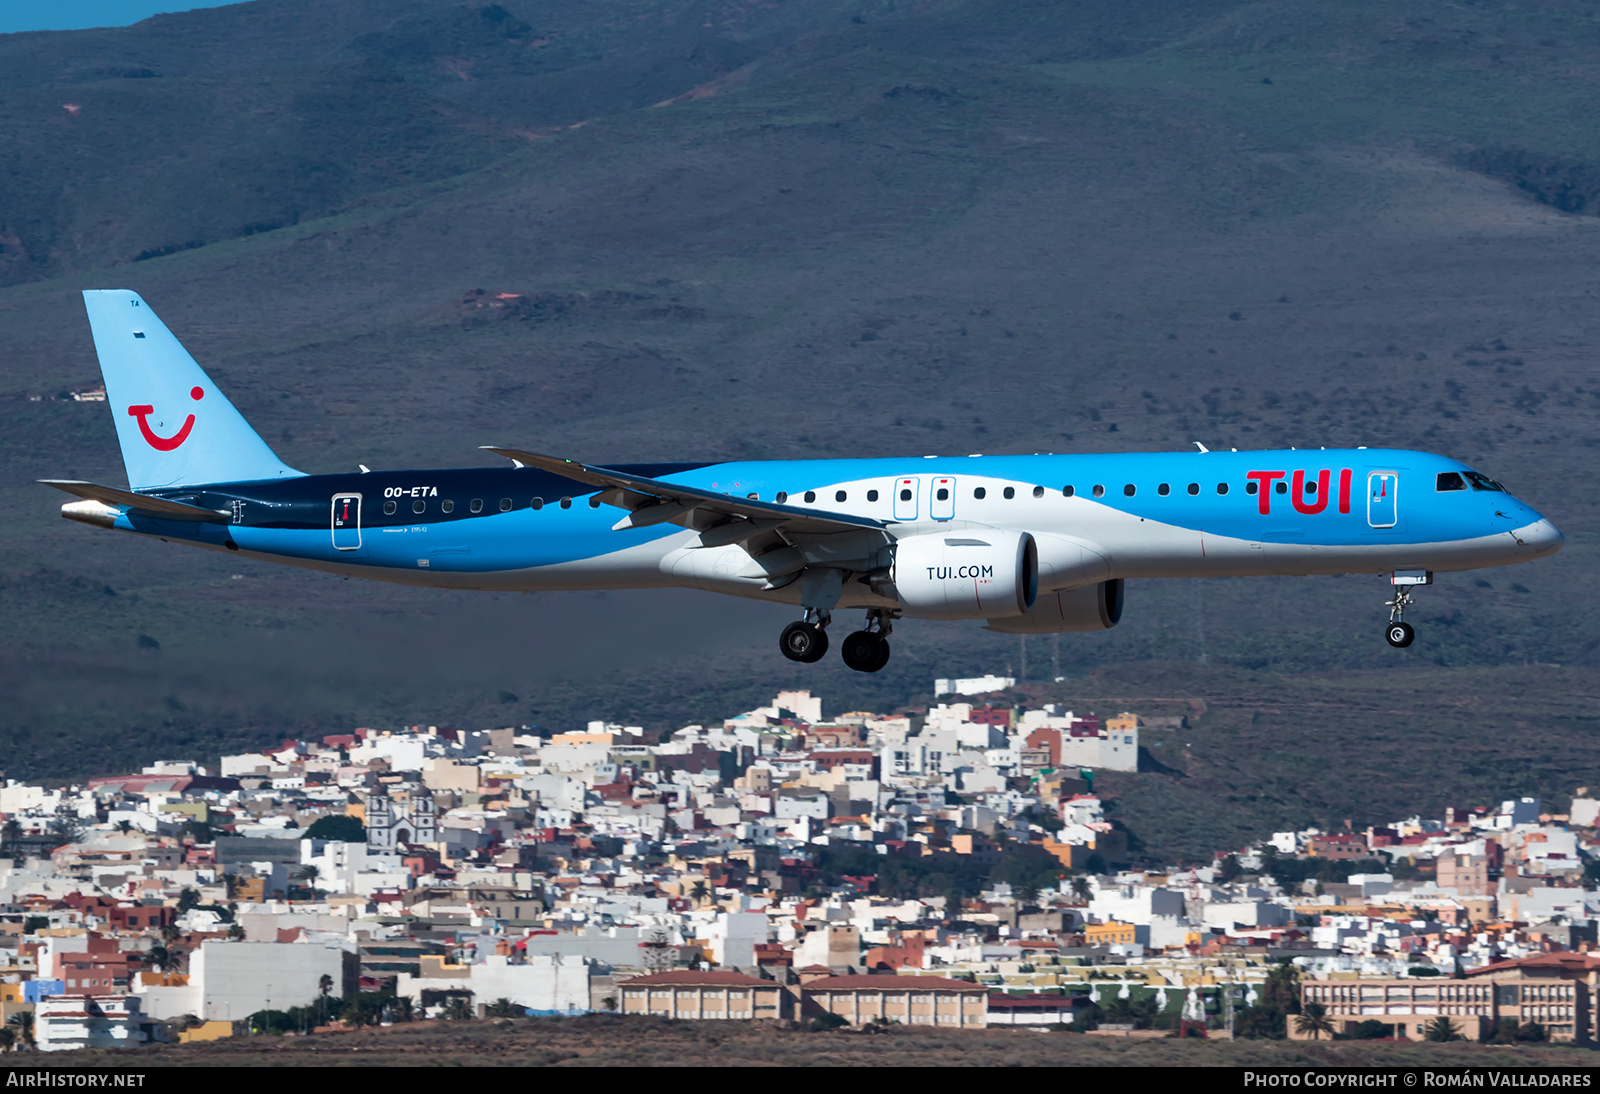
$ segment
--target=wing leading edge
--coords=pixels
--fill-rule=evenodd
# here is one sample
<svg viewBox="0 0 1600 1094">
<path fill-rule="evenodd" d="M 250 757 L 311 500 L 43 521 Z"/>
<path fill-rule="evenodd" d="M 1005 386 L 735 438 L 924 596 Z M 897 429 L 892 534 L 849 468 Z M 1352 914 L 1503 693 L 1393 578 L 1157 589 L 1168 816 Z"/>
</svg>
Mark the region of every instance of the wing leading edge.
<svg viewBox="0 0 1600 1094">
<path fill-rule="evenodd" d="M 722 546 L 745 541 L 768 532 L 776 532 L 788 539 L 866 532 L 880 532 L 887 543 L 884 523 L 868 517 L 761 501 L 538 454 L 485 445 L 482 450 L 494 452 L 516 462 L 599 488 L 601 501 L 629 512 L 613 526 L 618 530 L 641 527 L 669 521 L 701 531 L 702 546 Z"/>
</svg>

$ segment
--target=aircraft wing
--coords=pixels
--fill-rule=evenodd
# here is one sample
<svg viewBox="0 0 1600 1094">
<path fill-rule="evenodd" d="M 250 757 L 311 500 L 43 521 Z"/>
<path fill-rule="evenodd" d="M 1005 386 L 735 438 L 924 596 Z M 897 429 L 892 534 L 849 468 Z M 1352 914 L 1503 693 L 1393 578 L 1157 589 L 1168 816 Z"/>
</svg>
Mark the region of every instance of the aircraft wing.
<svg viewBox="0 0 1600 1094">
<path fill-rule="evenodd" d="M 613 526 L 618 530 L 669 521 L 690 525 L 689 517 L 697 511 L 724 519 L 702 530 L 702 545 L 713 546 L 740 542 L 767 531 L 779 530 L 785 538 L 836 535 L 843 532 L 882 531 L 883 522 L 866 517 L 762 501 L 513 449 L 484 445 L 483 450 L 494 452 L 518 463 L 601 488 L 601 501 L 630 511 Z"/>
<path fill-rule="evenodd" d="M 172 500 L 144 495 L 113 487 L 77 480 L 36 480 L 41 484 L 48 485 L 78 497 L 168 520 L 217 523 L 229 523 L 232 514 L 225 510 L 213 510 Z"/>
</svg>

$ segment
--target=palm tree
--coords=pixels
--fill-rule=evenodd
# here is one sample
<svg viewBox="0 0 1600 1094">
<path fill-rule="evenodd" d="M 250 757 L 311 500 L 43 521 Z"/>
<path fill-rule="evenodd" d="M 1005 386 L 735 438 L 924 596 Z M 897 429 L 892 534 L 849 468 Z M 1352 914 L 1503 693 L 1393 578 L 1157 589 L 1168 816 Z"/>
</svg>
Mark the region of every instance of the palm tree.
<svg viewBox="0 0 1600 1094">
<path fill-rule="evenodd" d="M 443 1017 L 448 1020 L 464 1020 L 472 1018 L 472 1007 L 470 1002 L 462 996 L 453 996 L 447 1003 L 443 1011 Z"/>
<path fill-rule="evenodd" d="M 1092 889 L 1087 878 L 1081 875 L 1074 878 L 1071 887 L 1073 895 L 1079 900 L 1086 903 L 1092 895 Z"/>
<path fill-rule="evenodd" d="M 488 1004 L 485 1009 L 486 1016 L 493 1018 L 508 1018 L 516 1016 L 523 1010 L 507 998 L 501 997 Z"/>
<path fill-rule="evenodd" d="M 328 1000 L 333 984 L 333 980 L 330 974 L 323 974 L 319 979 L 318 985 L 320 998 L 319 1005 L 321 1016 L 321 1024 L 325 1025 L 327 1021 L 327 1008 Z"/>
<path fill-rule="evenodd" d="M 1300 1014 L 1294 1018 L 1296 1032 L 1303 1036 L 1308 1035 L 1314 1039 L 1319 1039 L 1324 1032 L 1331 1037 L 1334 1031 L 1333 1023 L 1326 1017 L 1326 1009 L 1322 1004 L 1313 1002 L 1305 1004 Z"/>
<path fill-rule="evenodd" d="M 0 1026 L 0 1051 L 9 1052 L 16 1041 L 17 1033 L 8 1026 Z"/>
<path fill-rule="evenodd" d="M 35 1043 L 34 1038 L 34 1014 L 26 1012 L 21 1012 L 10 1017 L 8 1024 L 17 1027 L 16 1037 L 20 1040 L 24 1047 L 33 1047 Z"/>
<path fill-rule="evenodd" d="M 699 879 L 693 885 L 690 890 L 690 897 L 698 904 L 704 904 L 711 892 L 710 888 L 707 884 L 704 879 Z"/>
<path fill-rule="evenodd" d="M 1424 1029 L 1424 1039 L 1433 1042 L 1445 1042 L 1463 1039 L 1453 1022 L 1447 1016 L 1441 1015 Z"/>
</svg>

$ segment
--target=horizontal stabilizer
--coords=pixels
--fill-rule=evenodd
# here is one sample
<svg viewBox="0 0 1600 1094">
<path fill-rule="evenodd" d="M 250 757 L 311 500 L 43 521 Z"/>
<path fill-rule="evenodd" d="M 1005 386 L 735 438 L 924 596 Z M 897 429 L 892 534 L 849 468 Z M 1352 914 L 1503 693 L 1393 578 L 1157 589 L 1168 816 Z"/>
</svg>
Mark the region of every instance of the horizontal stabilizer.
<svg viewBox="0 0 1600 1094">
<path fill-rule="evenodd" d="M 50 486 L 81 498 L 168 520 L 219 523 L 229 523 L 232 514 L 226 510 L 213 510 L 181 502 L 143 495 L 113 487 L 78 480 L 38 480 L 41 484 Z"/>
</svg>

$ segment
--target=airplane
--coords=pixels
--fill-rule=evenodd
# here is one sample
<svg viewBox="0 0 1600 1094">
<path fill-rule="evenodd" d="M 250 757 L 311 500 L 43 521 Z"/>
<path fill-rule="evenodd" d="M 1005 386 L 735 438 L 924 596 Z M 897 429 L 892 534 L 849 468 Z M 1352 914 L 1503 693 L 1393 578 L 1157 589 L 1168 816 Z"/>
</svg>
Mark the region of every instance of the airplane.
<svg viewBox="0 0 1600 1094">
<path fill-rule="evenodd" d="M 504 446 L 483 446 L 509 461 L 505 467 L 306 474 L 282 463 L 137 293 L 127 290 L 89 290 L 84 298 L 130 488 L 70 480 L 39 480 L 76 497 L 61 507 L 65 518 L 99 527 L 341 575 L 423 586 L 493 590 L 582 590 L 683 587 L 796 605 L 803 615 L 782 630 L 779 647 L 790 660 L 815 663 L 825 655 L 834 610 L 863 610 L 866 623 L 840 642 L 849 668 L 874 673 L 887 664 L 896 619 L 982 620 L 991 631 L 1026 635 L 1114 628 L 1123 615 L 1127 581 L 1153 578 L 1364 573 L 1382 575 L 1393 591 L 1385 634 L 1390 646 L 1409 647 L 1416 634 L 1404 618 L 1417 587 L 1431 584 L 1435 573 L 1523 563 L 1560 551 L 1565 539 L 1551 522 L 1490 478 L 1458 461 L 1422 452 L 1372 448 L 1210 451 L 1079 455 L 1020 455 L 592 465 Z"/>
</svg>

